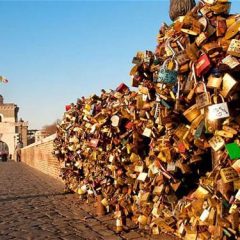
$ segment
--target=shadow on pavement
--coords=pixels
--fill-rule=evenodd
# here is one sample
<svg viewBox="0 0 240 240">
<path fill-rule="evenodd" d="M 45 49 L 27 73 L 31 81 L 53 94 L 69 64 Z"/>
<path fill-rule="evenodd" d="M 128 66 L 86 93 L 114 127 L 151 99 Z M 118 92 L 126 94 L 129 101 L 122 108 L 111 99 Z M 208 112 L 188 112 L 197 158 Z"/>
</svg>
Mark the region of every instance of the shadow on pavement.
<svg viewBox="0 0 240 240">
<path fill-rule="evenodd" d="M 62 196 L 66 195 L 66 193 L 52 193 L 50 194 L 43 194 L 33 195 L 17 196 L 9 197 L 5 198 L 1 198 L 1 194 L 0 197 L 0 202 L 4 202 L 18 200 L 30 199 L 46 197 Z"/>
</svg>

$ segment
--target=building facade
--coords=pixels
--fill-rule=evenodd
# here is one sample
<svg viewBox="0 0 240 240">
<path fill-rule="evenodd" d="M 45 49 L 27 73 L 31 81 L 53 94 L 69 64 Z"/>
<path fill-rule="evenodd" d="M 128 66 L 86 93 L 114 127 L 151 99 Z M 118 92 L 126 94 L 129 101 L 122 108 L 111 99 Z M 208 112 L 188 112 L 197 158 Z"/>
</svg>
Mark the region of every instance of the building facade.
<svg viewBox="0 0 240 240">
<path fill-rule="evenodd" d="M 26 146 L 27 144 L 27 140 L 28 122 L 24 122 L 23 120 L 18 121 L 18 115 L 19 109 L 17 105 L 13 103 L 4 103 L 4 99 L 0 94 L 0 140 L 4 142 L 8 145 L 9 153 L 13 158 L 14 156 L 15 150 L 17 145 L 19 144 L 22 146 Z"/>
<path fill-rule="evenodd" d="M 42 140 L 48 136 L 47 132 L 46 132 L 43 130 L 38 130 L 37 132 L 36 130 L 35 137 L 35 142 L 38 142 Z"/>
</svg>

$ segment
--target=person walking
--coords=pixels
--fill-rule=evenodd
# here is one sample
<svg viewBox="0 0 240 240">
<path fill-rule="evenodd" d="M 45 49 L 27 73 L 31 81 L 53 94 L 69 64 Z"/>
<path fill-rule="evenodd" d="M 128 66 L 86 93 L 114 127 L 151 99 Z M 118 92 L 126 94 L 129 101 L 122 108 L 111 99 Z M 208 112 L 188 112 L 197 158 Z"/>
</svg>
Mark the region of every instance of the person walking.
<svg viewBox="0 0 240 240">
<path fill-rule="evenodd" d="M 18 143 L 16 147 L 16 160 L 17 162 L 21 162 L 21 153 L 22 143 Z"/>
</svg>

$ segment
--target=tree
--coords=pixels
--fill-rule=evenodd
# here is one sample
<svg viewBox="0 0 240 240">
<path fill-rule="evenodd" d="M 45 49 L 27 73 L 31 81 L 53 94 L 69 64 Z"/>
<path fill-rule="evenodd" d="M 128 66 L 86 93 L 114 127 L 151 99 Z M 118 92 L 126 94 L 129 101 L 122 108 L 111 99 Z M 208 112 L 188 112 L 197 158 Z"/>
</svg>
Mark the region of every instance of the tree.
<svg viewBox="0 0 240 240">
<path fill-rule="evenodd" d="M 47 136 L 51 135 L 55 133 L 56 133 L 57 128 L 57 124 L 58 120 L 53 123 L 52 124 L 43 126 L 42 130 L 46 135 Z"/>
<path fill-rule="evenodd" d="M 172 21 L 176 20 L 179 16 L 183 16 L 189 11 L 196 5 L 195 0 L 170 0 L 170 4 L 169 15 Z"/>
</svg>

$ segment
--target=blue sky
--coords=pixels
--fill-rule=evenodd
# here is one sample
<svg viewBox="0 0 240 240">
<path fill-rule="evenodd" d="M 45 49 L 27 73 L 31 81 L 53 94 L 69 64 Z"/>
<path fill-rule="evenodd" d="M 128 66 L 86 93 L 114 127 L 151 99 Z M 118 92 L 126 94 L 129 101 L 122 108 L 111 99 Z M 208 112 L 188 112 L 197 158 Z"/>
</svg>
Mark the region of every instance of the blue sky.
<svg viewBox="0 0 240 240">
<path fill-rule="evenodd" d="M 170 22 L 168 15 L 169 0 L 151 1 L 116 1 L 0 1 L 1 16 L 0 59 L 0 75 L 6 76 L 9 80 L 9 84 L 0 84 L 0 92 L 4 97 L 6 102 L 15 102 L 20 108 L 20 117 L 29 122 L 30 128 L 40 128 L 44 125 L 54 122 L 57 118 L 61 118 L 66 104 L 73 102 L 79 97 L 98 93 L 102 89 L 115 89 L 119 83 L 124 82 L 130 85 L 129 71 L 132 66 L 131 62 L 132 58 L 138 50 L 154 50 L 156 45 L 156 36 L 162 22 Z M 232 12 L 239 12 L 239 2 L 233 0 Z"/>
</svg>

